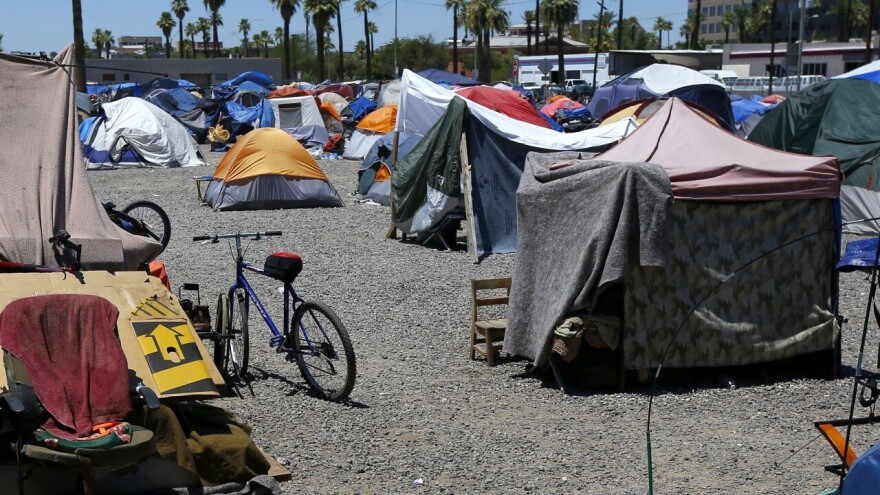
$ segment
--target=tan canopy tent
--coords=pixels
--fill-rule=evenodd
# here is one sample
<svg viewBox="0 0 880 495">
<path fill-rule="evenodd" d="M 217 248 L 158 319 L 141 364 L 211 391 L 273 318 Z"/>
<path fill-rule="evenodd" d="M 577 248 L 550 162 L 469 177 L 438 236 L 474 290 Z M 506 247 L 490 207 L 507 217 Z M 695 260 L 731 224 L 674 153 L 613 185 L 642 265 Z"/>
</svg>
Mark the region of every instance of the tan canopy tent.
<svg viewBox="0 0 880 495">
<path fill-rule="evenodd" d="M 146 238 L 129 234 L 113 224 L 95 197 L 83 165 L 82 145 L 78 135 L 74 85 L 70 78 L 73 48 L 70 44 L 58 56 L 54 62 L 33 60 L 0 53 L 0 113 L 3 117 L 0 127 L 0 147 L 3 151 L 0 169 L 0 260 L 51 265 L 58 264 L 48 239 L 61 229 L 70 232 L 73 242 L 82 245 L 82 268 L 115 270 L 136 269 L 142 261 L 152 260 L 161 250 L 161 245 Z"/>
</svg>

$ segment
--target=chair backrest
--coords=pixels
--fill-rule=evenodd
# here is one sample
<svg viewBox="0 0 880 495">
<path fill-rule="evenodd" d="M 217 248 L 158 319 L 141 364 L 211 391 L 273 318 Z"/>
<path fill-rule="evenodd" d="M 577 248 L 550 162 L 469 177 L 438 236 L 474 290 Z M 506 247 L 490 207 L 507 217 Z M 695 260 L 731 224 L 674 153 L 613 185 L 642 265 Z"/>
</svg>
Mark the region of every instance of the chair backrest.
<svg viewBox="0 0 880 495">
<path fill-rule="evenodd" d="M 481 279 L 471 279 L 472 311 L 472 322 L 477 321 L 478 315 L 478 308 L 486 306 L 507 305 L 509 302 L 509 296 L 512 283 L 512 279 L 509 277 L 505 278 Z M 492 294 L 481 297 L 481 291 L 488 291 L 495 290 Z M 500 296 L 497 294 L 497 289 L 504 289 L 504 295 Z"/>
</svg>

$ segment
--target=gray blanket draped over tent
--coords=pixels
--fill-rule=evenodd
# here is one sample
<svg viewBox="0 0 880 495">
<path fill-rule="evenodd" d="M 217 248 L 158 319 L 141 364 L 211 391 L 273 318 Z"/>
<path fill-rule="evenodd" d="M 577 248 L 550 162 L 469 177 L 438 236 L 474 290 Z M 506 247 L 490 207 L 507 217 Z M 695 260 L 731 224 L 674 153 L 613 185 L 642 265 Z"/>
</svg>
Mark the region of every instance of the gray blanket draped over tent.
<svg viewBox="0 0 880 495">
<path fill-rule="evenodd" d="M 3 151 L 0 161 L 0 259 L 15 262 L 57 265 L 49 239 L 59 229 L 67 230 L 72 236 L 72 241 L 82 245 L 82 268 L 87 269 L 136 269 L 141 262 L 152 260 L 161 250 L 161 245 L 146 238 L 129 234 L 113 224 L 95 197 L 83 165 L 82 146 L 78 138 L 75 92 L 69 73 L 73 57 L 73 48 L 71 44 L 55 59 L 62 65 L 0 54 L 0 116 L 0 147 Z"/>
<path fill-rule="evenodd" d="M 666 172 L 657 164 L 630 164 L 596 161 L 578 161 L 567 167 L 551 170 L 553 163 L 576 159 L 577 153 L 565 152 L 551 154 L 529 153 L 517 194 L 518 254 L 508 310 L 508 326 L 503 349 L 512 354 L 526 356 L 541 364 L 546 359 L 553 330 L 564 314 L 577 309 L 591 310 L 600 289 L 608 283 L 620 281 L 631 266 L 665 267 L 667 255 L 668 212 L 672 197 L 671 188 Z M 610 183 L 620 187 L 606 187 Z"/>
</svg>

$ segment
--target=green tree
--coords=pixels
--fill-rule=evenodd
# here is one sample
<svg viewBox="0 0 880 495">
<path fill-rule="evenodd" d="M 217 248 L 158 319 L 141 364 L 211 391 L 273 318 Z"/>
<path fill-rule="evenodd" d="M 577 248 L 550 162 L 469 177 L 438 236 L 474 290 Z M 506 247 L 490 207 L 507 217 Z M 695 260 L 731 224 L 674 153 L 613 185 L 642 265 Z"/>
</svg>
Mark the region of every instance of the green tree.
<svg viewBox="0 0 880 495">
<path fill-rule="evenodd" d="M 203 0 L 205 8 L 211 13 L 210 20 L 213 32 L 213 56 L 218 58 L 219 52 L 218 26 L 223 25 L 222 18 L 219 13 L 219 11 L 225 4 L 225 0 Z"/>
<path fill-rule="evenodd" d="M 611 26 L 616 24 L 613 12 L 607 10 L 602 13 L 601 20 L 598 11 L 593 19 L 586 21 L 587 33 L 581 32 L 579 27 L 573 27 L 569 34 L 575 40 L 587 43 L 594 52 L 598 45 L 600 51 L 607 51 L 614 48 L 615 40 L 611 33 L 617 31 L 617 25 L 612 32 Z M 644 32 L 635 17 L 624 19 L 624 31 L 631 31 L 634 36 L 632 40 L 625 36 L 623 38 L 623 43 L 631 49 L 635 49 L 635 46 L 629 46 L 635 43 L 637 31 Z M 630 30 L 630 26 L 638 29 L 636 30 Z"/>
<path fill-rule="evenodd" d="M 203 17 L 199 17 L 197 21 L 197 25 L 200 32 L 202 36 L 203 48 L 203 53 L 206 59 L 208 57 L 208 49 L 211 32 L 211 21 L 207 18 Z"/>
<path fill-rule="evenodd" d="M 114 43 L 115 43 L 115 39 L 112 34 L 111 30 L 104 30 L 104 47 L 106 54 L 106 56 L 109 60 L 110 56 L 110 52 Z M 100 50 L 99 53 L 100 56 Z"/>
<path fill-rule="evenodd" d="M 370 25 L 368 18 L 369 11 L 376 9 L 377 5 L 375 1 L 371 0 L 356 0 L 354 10 L 363 13 L 364 19 L 364 43 L 365 47 L 364 54 L 366 62 L 366 79 L 372 79 L 372 58 L 369 29 Z"/>
<path fill-rule="evenodd" d="M 492 58 L 490 47 L 490 34 L 492 30 L 499 31 L 507 29 L 508 25 L 508 13 L 502 7 L 502 0 L 469 0 L 464 7 L 463 16 L 465 20 L 465 24 L 477 37 L 476 55 L 479 81 L 486 83 L 491 82 Z"/>
<path fill-rule="evenodd" d="M 542 30 L 541 27 L 541 13 L 540 0 L 535 0 L 535 7 L 534 11 L 535 17 L 535 29 L 536 37 L 535 35 L 536 42 L 535 55 L 539 54 L 540 50 L 540 39 Z M 547 53 L 548 48 L 545 43 L 545 56 Z"/>
<path fill-rule="evenodd" d="M 694 14 L 694 20 L 692 24 L 692 33 L 690 37 L 690 44 L 689 48 L 696 49 L 700 46 L 700 35 L 702 20 L 702 0 L 696 0 L 696 4 Z"/>
<path fill-rule="evenodd" d="M 248 56 L 249 41 L 249 33 L 251 29 L 251 25 L 248 19 L 245 18 L 240 20 L 238 27 L 238 32 L 242 34 L 242 44 L 243 56 L 246 57 Z"/>
<path fill-rule="evenodd" d="M 730 30 L 732 26 L 736 25 L 737 21 L 736 14 L 732 11 L 728 11 L 723 14 L 720 22 L 721 26 L 724 30 L 725 34 L 725 44 L 729 44 L 729 36 Z"/>
<path fill-rule="evenodd" d="M 166 58 L 171 58 L 171 47 L 170 38 L 173 28 L 176 26 L 176 22 L 170 12 L 162 12 L 159 19 L 156 24 L 161 30 L 166 39 L 165 44 L 165 54 Z"/>
<path fill-rule="evenodd" d="M 268 58 L 268 44 L 272 42 L 272 37 L 268 30 L 264 30 L 252 36 L 252 42 L 256 47 L 258 56 L 260 55 L 259 52 L 261 46 L 264 50 L 264 58 Z"/>
<path fill-rule="evenodd" d="M 535 12 L 532 10 L 526 10 L 522 15 L 522 20 L 526 23 L 527 45 L 527 55 L 532 56 L 532 48 L 531 44 L 532 34 L 532 24 L 535 20 Z"/>
<path fill-rule="evenodd" d="M 314 27 L 317 47 L 317 72 L 319 81 L 324 81 L 326 78 L 325 49 L 326 40 L 325 32 L 327 31 L 329 22 L 336 14 L 336 5 L 325 0 L 305 0 L 305 9 L 311 14 Z"/>
<path fill-rule="evenodd" d="M 335 5 L 336 9 L 337 31 L 339 43 L 338 50 L 337 49 L 338 56 L 337 77 L 339 82 L 340 81 L 344 80 L 344 69 L 345 65 L 344 56 L 344 52 L 342 20 L 341 5 L 346 0 L 332 0 Z"/>
<path fill-rule="evenodd" d="M 186 52 L 184 46 L 184 25 L 183 20 L 187 12 L 190 11 L 187 0 L 172 0 L 171 5 L 171 11 L 174 13 L 178 20 L 179 38 L 179 53 L 182 58 L 186 58 Z"/>
<path fill-rule="evenodd" d="M 86 92 L 85 61 L 85 40 L 83 30 L 81 0 L 72 0 L 74 48 L 74 59 L 73 78 L 77 89 L 82 92 Z"/>
<path fill-rule="evenodd" d="M 694 19 L 692 15 L 689 15 L 683 22 L 679 29 L 679 33 L 685 40 L 684 44 L 685 48 L 690 48 L 690 37 L 693 30 L 693 25 Z"/>
<path fill-rule="evenodd" d="M 579 0 L 544 0 L 542 6 L 544 10 L 543 14 L 547 22 L 551 23 L 556 26 L 557 35 L 558 79 L 559 84 L 563 83 L 566 77 L 564 57 L 564 27 L 577 20 L 578 16 L 579 4 Z"/>
<path fill-rule="evenodd" d="M 195 35 L 201 32 L 198 27 L 197 23 L 187 23 L 185 30 L 185 34 L 190 40 L 191 47 L 192 51 L 192 57 L 196 59 L 195 48 Z"/>
<path fill-rule="evenodd" d="M 371 54 L 373 54 L 375 49 L 374 38 L 374 34 L 378 34 L 378 27 L 372 20 L 369 24 L 368 31 L 370 36 L 369 39 L 369 49 Z"/>
<path fill-rule="evenodd" d="M 445 6 L 446 10 L 453 10 L 453 51 L 452 58 L 453 72 L 458 73 L 459 71 L 458 37 L 459 17 L 459 13 L 466 0 L 445 0 Z"/>
<path fill-rule="evenodd" d="M 104 46 L 104 31 L 100 28 L 96 28 L 92 35 L 91 40 L 94 45 L 98 55 L 98 58 L 102 58 L 101 54 L 103 50 Z"/>
<path fill-rule="evenodd" d="M 440 68 L 447 67 L 450 61 L 450 55 L 444 42 L 437 42 L 430 36 L 420 36 L 415 38 L 399 38 L 398 43 L 398 65 L 416 71 L 433 68 Z M 392 78 L 394 66 L 394 56 L 393 41 L 375 50 L 374 69 L 376 77 L 385 79 Z M 467 63 L 469 55 L 462 58 L 462 63 Z"/>
<path fill-rule="evenodd" d="M 774 0 L 761 0 L 754 4 L 753 3 L 752 21 L 754 30 L 763 29 L 764 31 L 763 41 L 766 41 L 770 39 L 769 30 L 771 28 L 770 17 L 772 15 L 774 8 L 773 9 Z"/>
<path fill-rule="evenodd" d="M 673 30 L 673 23 L 663 17 L 658 17 L 655 21 L 653 29 L 658 31 L 658 49 L 662 49 L 662 32 L 667 30 L 667 37 L 669 31 Z"/>
<path fill-rule="evenodd" d="M 736 20 L 738 39 L 739 43 L 746 43 L 750 41 L 753 22 L 751 14 L 749 9 L 743 5 L 734 8 L 733 12 Z"/>
</svg>

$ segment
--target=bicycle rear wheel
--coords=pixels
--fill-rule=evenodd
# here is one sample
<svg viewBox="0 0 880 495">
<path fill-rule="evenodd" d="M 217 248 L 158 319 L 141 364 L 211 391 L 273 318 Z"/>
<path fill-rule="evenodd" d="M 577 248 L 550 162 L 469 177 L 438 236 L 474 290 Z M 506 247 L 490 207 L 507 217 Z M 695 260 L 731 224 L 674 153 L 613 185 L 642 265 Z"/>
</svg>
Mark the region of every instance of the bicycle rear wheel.
<svg viewBox="0 0 880 495">
<path fill-rule="evenodd" d="M 229 320 L 228 297 L 226 294 L 220 294 L 218 298 L 217 302 L 213 341 L 214 348 L 213 353 L 213 360 L 218 369 L 223 372 L 225 366 L 227 342 L 228 329 L 227 324 Z"/>
<path fill-rule="evenodd" d="M 151 238 L 157 241 L 162 245 L 163 249 L 167 246 L 170 240 L 171 231 L 170 220 L 165 211 L 158 205 L 149 201 L 136 201 L 126 207 L 121 211 L 142 224 L 144 232 L 133 232 L 133 233 Z"/>
<path fill-rule="evenodd" d="M 297 307 L 291 322 L 291 334 L 293 338 L 293 355 L 303 377 L 314 392 L 322 398 L 332 401 L 341 402 L 347 399 L 353 388 L 356 376 L 356 364 L 354 351 L 348 332 L 336 314 L 330 308 L 319 302 L 310 301 L 303 303 Z"/>
<path fill-rule="evenodd" d="M 249 362 L 249 338 L 247 293 L 243 290 L 239 289 L 234 292 L 233 298 L 229 300 L 228 311 L 226 349 L 226 356 L 223 369 L 232 377 L 244 378 Z"/>
</svg>

